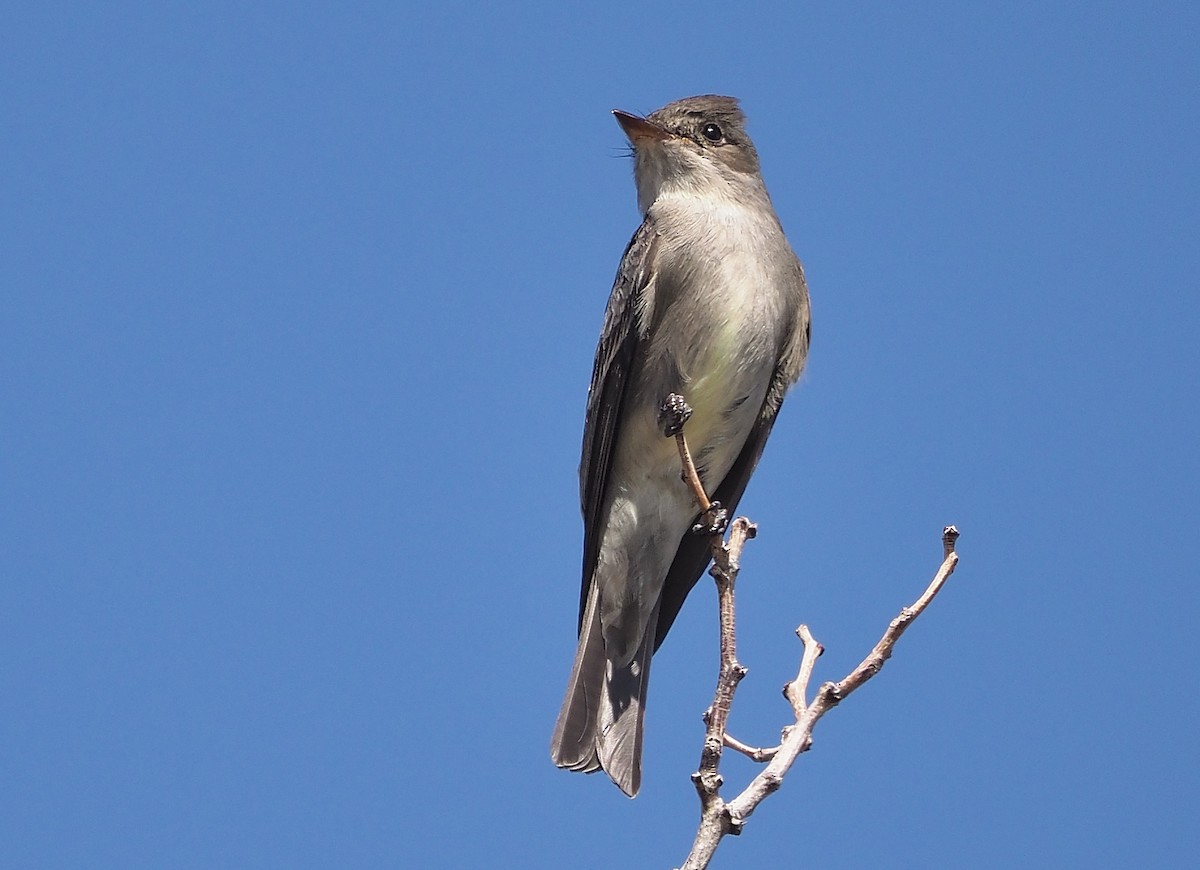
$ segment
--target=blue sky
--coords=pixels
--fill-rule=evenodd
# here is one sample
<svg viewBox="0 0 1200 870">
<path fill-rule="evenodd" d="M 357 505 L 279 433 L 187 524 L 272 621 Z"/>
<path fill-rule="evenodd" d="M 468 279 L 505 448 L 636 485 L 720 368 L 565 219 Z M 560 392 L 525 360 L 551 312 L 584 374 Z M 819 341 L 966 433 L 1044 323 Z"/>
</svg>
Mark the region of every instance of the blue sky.
<svg viewBox="0 0 1200 870">
<path fill-rule="evenodd" d="M 613 272 L 639 217 L 614 108 L 645 112 L 684 95 L 713 92 L 741 97 L 779 215 L 808 272 L 815 318 L 809 371 L 789 399 L 742 509 L 760 524 L 739 587 L 743 682 L 730 727 L 746 741 L 768 743 L 788 716 L 777 690 L 800 661 L 792 629 L 803 620 L 826 646 L 817 678 L 842 677 L 937 567 L 942 525 L 959 525 L 961 568 L 880 677 L 819 724 L 815 745 L 715 867 L 1185 866 L 1198 850 L 1197 568 L 1200 144 L 1199 14 L 1191 4 L 628 4 L 550 5 L 42 4 L 1 14 L 0 325 L 0 865 L 11 867 L 671 867 L 683 860 L 698 816 L 691 783 L 715 672 L 715 609 L 709 585 L 698 587 L 654 665 L 642 795 L 630 802 L 605 780 L 555 770 L 546 749 L 573 652 L 581 536 L 575 472 L 592 354 Z M 727 790 L 754 772 L 731 758 Z"/>
</svg>

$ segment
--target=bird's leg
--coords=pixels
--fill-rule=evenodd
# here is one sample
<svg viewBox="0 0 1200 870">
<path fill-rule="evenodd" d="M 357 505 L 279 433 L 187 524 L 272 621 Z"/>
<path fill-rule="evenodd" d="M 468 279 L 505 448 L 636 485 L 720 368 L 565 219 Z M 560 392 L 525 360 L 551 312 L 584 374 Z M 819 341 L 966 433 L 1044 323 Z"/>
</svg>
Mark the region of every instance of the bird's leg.
<svg viewBox="0 0 1200 870">
<path fill-rule="evenodd" d="M 696 523 L 690 529 L 691 533 L 704 536 L 723 535 L 729 523 L 728 512 L 716 501 L 710 501 L 700 479 L 682 430 L 692 414 L 692 409 L 680 394 L 670 393 L 660 407 L 658 421 L 665 437 L 675 437 L 678 446 L 682 468 L 681 478 L 691 489 L 699 505 L 701 512 Z"/>
</svg>

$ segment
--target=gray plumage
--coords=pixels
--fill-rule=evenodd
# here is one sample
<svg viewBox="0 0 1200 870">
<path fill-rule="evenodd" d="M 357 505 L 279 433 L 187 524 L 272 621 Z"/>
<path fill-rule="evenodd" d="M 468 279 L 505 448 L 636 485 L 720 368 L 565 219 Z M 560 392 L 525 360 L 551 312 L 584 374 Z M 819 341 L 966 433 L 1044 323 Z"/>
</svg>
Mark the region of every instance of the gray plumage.
<svg viewBox="0 0 1200 870">
<path fill-rule="evenodd" d="M 634 797 L 640 786 L 644 712 L 651 659 L 710 559 L 708 539 L 688 533 L 700 510 L 681 478 L 675 440 L 664 436 L 657 417 L 663 401 L 672 391 L 682 395 L 694 411 L 684 431 L 707 493 L 734 511 L 762 452 L 786 392 L 802 371 L 810 339 L 809 301 L 802 267 L 786 239 L 760 176 L 758 158 L 735 98 L 701 95 L 672 103 L 645 118 L 614 112 L 633 145 L 639 205 L 645 219 L 625 251 L 607 307 L 589 391 L 580 471 L 581 503 L 585 530 L 578 649 L 551 745 L 552 759 L 561 767 L 590 773 L 602 768 L 625 793 Z"/>
</svg>

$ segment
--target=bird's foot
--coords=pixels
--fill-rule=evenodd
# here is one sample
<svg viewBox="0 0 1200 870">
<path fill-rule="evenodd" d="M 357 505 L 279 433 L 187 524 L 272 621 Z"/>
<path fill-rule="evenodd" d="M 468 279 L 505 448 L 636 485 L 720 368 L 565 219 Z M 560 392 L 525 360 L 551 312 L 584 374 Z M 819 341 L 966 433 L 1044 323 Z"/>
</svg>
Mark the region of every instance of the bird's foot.
<svg viewBox="0 0 1200 870">
<path fill-rule="evenodd" d="M 693 412 L 692 408 L 687 404 L 681 395 L 671 393 L 659 408 L 658 422 L 662 429 L 664 436 L 668 438 L 678 435 L 683 429 Z"/>
<path fill-rule="evenodd" d="M 729 525 L 729 512 L 717 501 L 712 501 L 707 510 L 698 516 L 698 521 L 690 528 L 691 534 L 703 536 L 723 535 Z"/>
</svg>

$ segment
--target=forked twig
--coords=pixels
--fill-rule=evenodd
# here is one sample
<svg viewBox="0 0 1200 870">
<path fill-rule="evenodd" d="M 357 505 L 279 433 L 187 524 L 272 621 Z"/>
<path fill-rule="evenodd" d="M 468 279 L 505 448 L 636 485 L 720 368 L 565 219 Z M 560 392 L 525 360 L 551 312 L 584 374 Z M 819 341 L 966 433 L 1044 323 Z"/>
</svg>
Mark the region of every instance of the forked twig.
<svg viewBox="0 0 1200 870">
<path fill-rule="evenodd" d="M 673 394 L 663 405 L 664 435 L 677 438 L 684 481 L 689 485 L 702 512 L 696 530 L 709 534 L 713 557 L 711 573 L 717 584 L 720 624 L 720 671 L 712 705 L 705 713 L 706 733 L 698 771 L 691 776 L 701 802 L 701 817 L 695 840 L 682 870 L 701 870 L 708 866 L 721 840 L 727 834 L 740 834 L 746 820 L 766 797 L 778 789 L 795 760 L 811 747 L 814 726 L 827 712 L 877 674 L 892 653 L 897 640 L 934 599 L 958 564 L 955 544 L 960 532 L 952 525 L 943 529 L 943 562 L 922 595 L 893 619 L 875 647 L 842 681 L 821 684 L 811 704 L 806 700 L 816 661 L 824 650 L 804 624 L 796 628 L 804 649 L 796 678 L 784 686 L 784 694 L 793 710 L 796 722 L 784 729 L 782 742 L 774 748 L 752 748 L 724 732 L 736 689 L 747 670 L 736 657 L 734 590 L 745 543 L 756 535 L 756 526 L 744 517 L 738 517 L 730 526 L 728 543 L 723 538 L 724 516 L 719 504 L 709 500 L 693 462 L 682 430 L 691 411 L 681 397 Z M 757 761 L 769 763 L 736 798 L 727 802 L 719 794 L 722 783 L 719 767 L 723 747 L 729 747 Z"/>
</svg>

